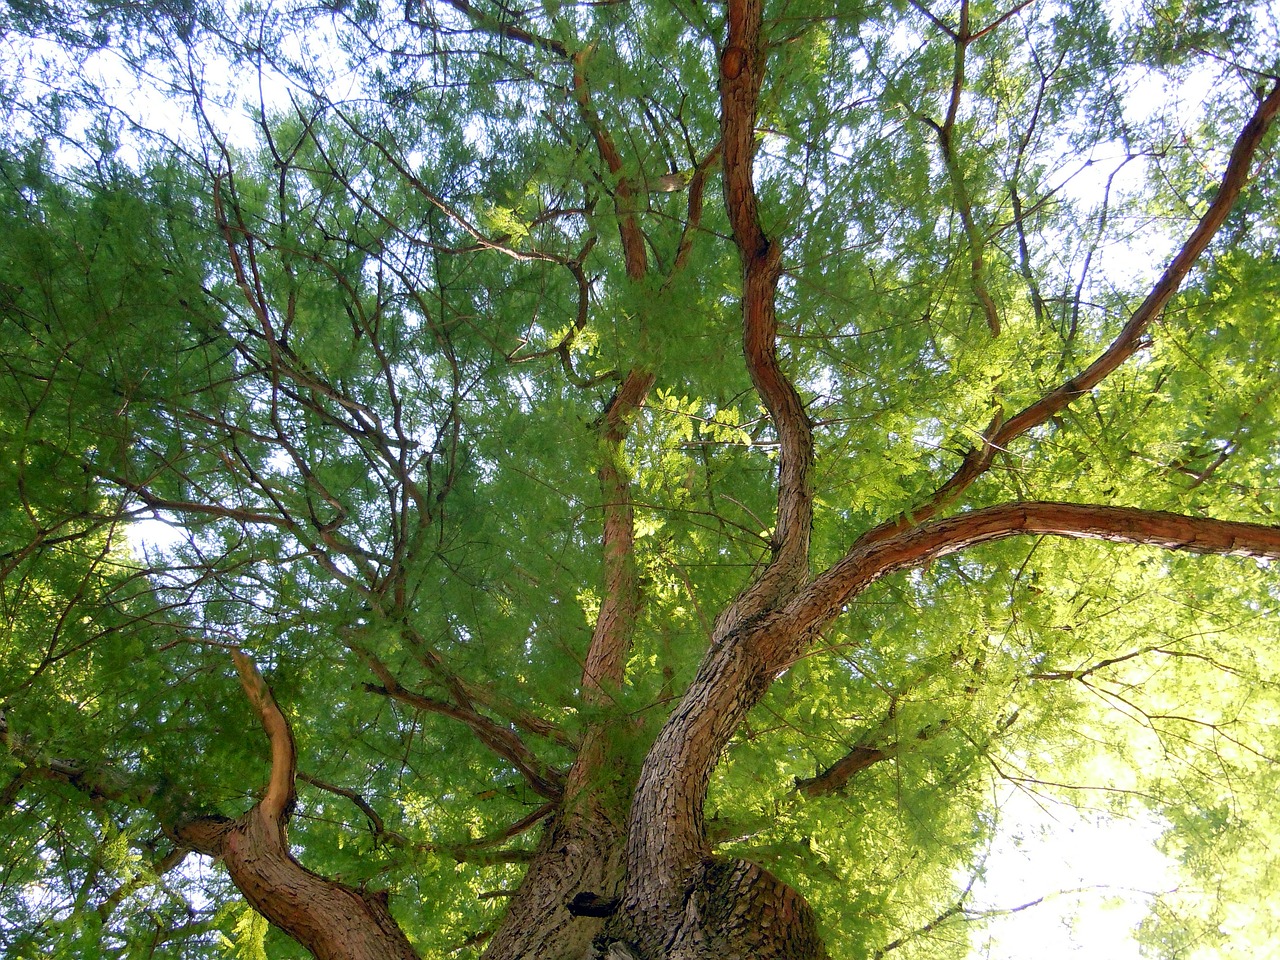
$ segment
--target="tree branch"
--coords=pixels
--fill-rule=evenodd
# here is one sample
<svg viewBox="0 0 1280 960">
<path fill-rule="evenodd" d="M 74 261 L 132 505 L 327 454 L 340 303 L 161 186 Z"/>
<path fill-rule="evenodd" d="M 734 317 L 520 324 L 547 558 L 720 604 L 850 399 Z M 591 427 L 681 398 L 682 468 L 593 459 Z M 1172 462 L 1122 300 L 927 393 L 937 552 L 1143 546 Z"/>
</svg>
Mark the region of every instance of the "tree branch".
<svg viewBox="0 0 1280 960">
<path fill-rule="evenodd" d="M 655 379 L 653 373 L 632 369 L 612 398 L 601 425 L 601 464 L 598 473 L 604 504 L 603 547 L 604 575 L 604 594 L 583 670 L 582 688 L 588 701 L 595 702 L 622 683 L 622 670 L 640 603 L 634 557 L 634 512 L 624 462 L 624 441 Z"/>
<path fill-rule="evenodd" d="M 926 523 L 886 538 L 876 529 L 864 534 L 840 560 L 817 578 L 776 615 L 778 622 L 754 628 L 774 674 L 798 654 L 808 641 L 795 636 L 798 631 L 807 637 L 833 620 L 850 600 L 880 578 L 896 570 L 912 568 L 977 545 L 1023 535 L 1053 536 L 1155 546 L 1204 555 L 1245 556 L 1280 561 L 1280 527 L 1199 517 L 1136 508 L 1053 502 L 1015 502 L 989 507 Z"/>
<path fill-rule="evenodd" d="M 262 676 L 247 655 L 237 650 L 232 656 L 244 692 L 258 714 L 272 748 L 272 771 L 264 798 L 239 818 L 201 817 L 181 823 L 173 831 L 176 840 L 193 850 L 222 859 L 233 883 L 256 910 L 321 960 L 419 960 L 417 955 L 387 909 L 385 896 L 360 891 L 305 869 L 290 853 L 285 830 L 294 798 L 296 754 L 290 727 Z"/>
<path fill-rule="evenodd" d="M 537 794 L 550 799 L 558 798 L 563 790 L 563 775 L 540 760 L 514 732 L 471 708 L 428 697 L 403 687 L 391 673 L 384 668 L 378 673 L 383 685 L 365 684 L 364 690 L 399 701 L 417 710 L 451 717 L 460 721 L 470 728 L 484 745 L 514 766 Z"/>
<path fill-rule="evenodd" d="M 637 191 L 631 179 L 624 174 L 622 158 L 611 135 L 593 106 L 585 74 L 585 66 L 591 52 L 591 47 L 572 56 L 573 80 L 572 94 L 578 106 L 580 115 L 594 139 L 598 154 L 616 183 L 613 191 L 615 209 L 619 219 L 619 230 L 628 278 L 634 281 L 642 280 L 648 272 L 647 249 L 644 235 L 640 228 L 636 213 Z"/>
<path fill-rule="evenodd" d="M 1235 143 L 1217 191 L 1209 207 L 1168 267 L 1109 347 L 1086 368 L 1007 420 L 998 412 L 983 433 L 979 445 L 969 452 L 956 472 L 930 498 L 902 516 L 881 525 L 869 534 L 874 538 L 894 538 L 908 528 L 930 518 L 955 501 L 976 480 L 989 469 L 997 453 L 1034 428 L 1048 421 L 1078 398 L 1092 390 L 1145 345 L 1147 331 L 1166 306 L 1225 221 L 1248 180 L 1257 150 L 1280 110 L 1280 81 L 1276 81 L 1243 127 Z"/>
<path fill-rule="evenodd" d="M 729 5 L 727 37 L 720 64 L 724 187 L 724 201 L 743 268 L 742 318 L 744 354 L 749 375 L 774 424 L 780 445 L 776 527 L 773 538 L 774 562 L 737 606 L 738 616 L 750 616 L 807 577 L 812 519 L 812 426 L 800 396 L 780 365 L 777 350 L 776 291 L 781 272 L 782 244 L 767 237 L 760 219 L 754 180 L 755 127 L 765 66 L 761 0 L 736 0 Z"/>
<path fill-rule="evenodd" d="M 295 801 L 296 750 L 292 731 L 287 719 L 276 703 L 270 689 L 251 659 L 240 650 L 231 654 L 243 690 L 258 714 L 272 750 L 272 762 L 270 778 L 267 790 L 259 806 L 264 815 L 282 823 L 288 818 Z"/>
</svg>

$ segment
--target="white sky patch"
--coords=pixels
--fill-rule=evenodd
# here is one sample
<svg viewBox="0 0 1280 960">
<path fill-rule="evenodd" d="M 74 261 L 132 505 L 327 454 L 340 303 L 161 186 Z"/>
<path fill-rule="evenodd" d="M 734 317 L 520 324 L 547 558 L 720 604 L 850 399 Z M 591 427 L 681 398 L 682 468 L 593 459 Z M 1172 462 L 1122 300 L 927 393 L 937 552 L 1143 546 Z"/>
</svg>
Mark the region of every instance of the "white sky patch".
<svg viewBox="0 0 1280 960">
<path fill-rule="evenodd" d="M 145 519 L 132 522 L 128 526 L 127 535 L 130 546 L 136 556 L 156 558 L 170 554 L 177 545 L 187 541 L 188 535 L 181 525 L 156 519 Z"/>
<path fill-rule="evenodd" d="M 1177 865 L 1158 850 L 1155 844 L 1164 829 L 1157 817 L 1123 819 L 1087 814 L 1063 802 L 1015 790 L 1000 803 L 1001 825 L 986 864 L 986 879 L 973 888 L 972 910 L 1009 911 L 1044 898 L 1033 907 L 992 917 L 985 931 L 976 937 L 970 956 L 984 960 L 1079 960 L 1083 957 L 1111 960 L 1141 960 L 1142 954 L 1132 932 L 1148 914 L 1154 896 L 1177 887 Z"/>
</svg>

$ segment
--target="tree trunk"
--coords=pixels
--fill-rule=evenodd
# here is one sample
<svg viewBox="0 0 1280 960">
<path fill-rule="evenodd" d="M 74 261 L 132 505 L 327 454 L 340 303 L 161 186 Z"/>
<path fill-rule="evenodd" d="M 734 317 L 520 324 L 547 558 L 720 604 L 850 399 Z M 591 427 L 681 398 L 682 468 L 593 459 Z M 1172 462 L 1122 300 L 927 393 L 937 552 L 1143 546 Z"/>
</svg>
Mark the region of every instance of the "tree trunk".
<svg viewBox="0 0 1280 960">
<path fill-rule="evenodd" d="M 623 828 L 604 817 L 558 816 L 547 824 L 535 855 L 498 929 L 484 953 L 485 960 L 518 960 L 522 958 L 545 960 L 582 960 L 605 922 L 599 911 L 583 904 L 605 902 L 616 897 L 623 870 Z"/>
</svg>

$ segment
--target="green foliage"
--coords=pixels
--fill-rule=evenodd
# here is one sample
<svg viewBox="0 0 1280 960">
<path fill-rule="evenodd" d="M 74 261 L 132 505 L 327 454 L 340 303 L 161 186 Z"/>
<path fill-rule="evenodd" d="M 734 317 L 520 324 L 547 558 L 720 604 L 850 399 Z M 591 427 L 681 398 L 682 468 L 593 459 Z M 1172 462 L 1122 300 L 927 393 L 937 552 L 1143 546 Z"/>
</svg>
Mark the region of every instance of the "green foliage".
<svg viewBox="0 0 1280 960">
<path fill-rule="evenodd" d="M 362 888 L 390 890 L 392 910 L 423 955 L 474 955 L 519 881 L 545 797 L 476 727 L 511 733 L 552 773 L 567 769 L 586 730 L 612 729 L 610 776 L 630 776 L 703 656 L 717 616 L 770 557 L 779 440 L 743 365 L 738 309 L 742 272 L 720 198 L 718 76 L 723 14 L 697 3 L 475 3 L 203 6 L 9 3 L 0 22 L 6 44 L 45 43 L 0 90 L 8 126 L 0 142 L 0 824 L 0 957 L 300 956 L 207 862 L 166 863 L 174 821 L 194 813 L 242 814 L 267 778 L 269 750 L 228 663 L 228 646 L 251 651 L 294 727 L 302 776 L 290 838 L 306 867 Z M 771 4 L 756 176 L 764 226 L 782 247 L 779 352 L 815 426 L 814 569 L 835 562 L 859 535 L 926 500 L 955 471 L 995 415 L 1013 416 L 1101 354 L 1136 307 L 1213 196 L 1230 144 L 1280 61 L 1280 32 L 1266 3 L 1150 2 L 1121 16 L 1111 3 L 1029 4 L 966 47 L 962 91 L 955 91 L 958 4 Z M 1277 595 L 1273 568 L 1236 558 L 1178 560 L 1153 550 L 1009 540 L 897 574 L 871 587 L 779 679 L 728 748 L 708 797 L 709 830 L 722 850 L 757 860 L 801 889 L 821 916 L 833 956 L 965 957 L 968 897 L 999 824 L 993 796 L 1006 784 L 1117 812 L 1157 815 L 1184 883 L 1156 900 L 1139 936 L 1153 958 L 1255 957 L 1276 938 Z M 1022 499 L 1125 505 L 1268 523 L 1280 510 L 1279 209 L 1272 133 L 1256 182 L 1136 358 L 996 459 L 954 510 Z M 616 455 L 632 500 L 638 604 L 624 685 L 607 705 L 583 695 L 583 662 L 606 597 L 602 428 L 618 383 L 633 369 L 657 378 Z M 227 111 L 210 78 L 230 69 L 262 80 Z M 620 236 L 633 220 L 643 232 L 647 277 L 629 278 Z M 797 790 L 858 751 L 871 760 L 839 786 Z M 973 0 L 971 31 L 997 22 L 1008 8 Z M 1205 93 L 1197 104 L 1155 98 L 1180 82 Z M 1003 332 L 992 339 L 978 288 L 994 302 Z"/>
</svg>

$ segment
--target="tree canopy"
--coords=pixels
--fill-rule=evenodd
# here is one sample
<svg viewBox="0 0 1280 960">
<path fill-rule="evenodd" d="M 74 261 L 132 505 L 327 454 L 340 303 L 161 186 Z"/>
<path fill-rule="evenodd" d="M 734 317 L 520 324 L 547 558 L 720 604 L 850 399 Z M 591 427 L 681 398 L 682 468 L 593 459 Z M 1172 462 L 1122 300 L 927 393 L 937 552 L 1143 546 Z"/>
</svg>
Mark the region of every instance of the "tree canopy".
<svg viewBox="0 0 1280 960">
<path fill-rule="evenodd" d="M 1280 15 L 1272 4 L 1215 0 L 898 0 L 885 4 L 805 0 L 275 1 L 9 0 L 0 16 L 8 75 L 0 83 L 0 847 L 0 949 L 5 957 L 631 958 L 966 958 L 990 912 L 974 896 L 1011 792 L 1159 825 L 1177 888 L 1149 893 L 1142 949 L 1160 960 L 1252 957 L 1280 936 L 1280 631 L 1280 202 Z"/>
</svg>

